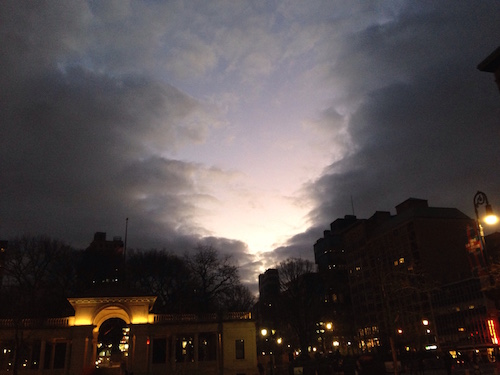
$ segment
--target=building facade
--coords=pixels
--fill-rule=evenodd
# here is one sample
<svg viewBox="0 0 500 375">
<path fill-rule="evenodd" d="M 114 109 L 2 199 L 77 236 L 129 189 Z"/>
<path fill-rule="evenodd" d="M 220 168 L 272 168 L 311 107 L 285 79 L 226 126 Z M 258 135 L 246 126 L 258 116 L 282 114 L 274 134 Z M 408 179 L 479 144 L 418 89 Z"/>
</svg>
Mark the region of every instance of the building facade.
<svg viewBox="0 0 500 375">
<path fill-rule="evenodd" d="M 352 307 L 353 339 L 360 351 L 373 351 L 384 345 L 388 346 L 391 340 L 403 351 L 417 351 L 433 348 L 459 349 L 472 346 L 494 348 L 498 322 L 496 306 L 484 295 L 480 277 L 472 271 L 476 268 L 470 252 L 466 250 L 470 229 L 475 227 L 475 221 L 455 208 L 430 207 L 426 200 L 411 198 L 396 206 L 396 215 L 383 211 L 378 211 L 368 219 L 343 218 L 333 222 L 330 229 L 314 246 L 316 262 L 321 270 L 346 269 L 347 276 L 345 281 L 338 279 L 329 290 L 348 291 L 348 298 Z"/>
<path fill-rule="evenodd" d="M 256 328 L 250 313 L 230 313 L 220 316 L 214 314 L 160 315 L 150 313 L 156 297 L 146 296 L 110 296 L 100 297 L 68 298 L 76 314 L 65 318 L 49 319 L 0 319 L 0 374 L 11 374 L 16 367 L 18 374 L 116 374 L 133 373 L 137 375 L 174 374 L 197 374 L 252 375 L 257 374 Z"/>
<path fill-rule="evenodd" d="M 343 234 L 350 227 L 356 224 L 358 220 L 355 215 L 347 215 L 342 218 L 337 219 L 330 224 L 330 229 L 325 231 L 323 237 L 317 240 L 314 246 L 314 255 L 320 277 L 324 286 L 325 294 L 323 300 L 322 322 L 328 326 L 320 328 L 328 339 L 325 342 L 326 350 L 330 351 L 334 350 L 338 350 L 343 353 L 352 353 L 352 347 L 353 337 L 355 331 L 352 316 L 352 304 L 349 283 L 349 276 Z"/>
</svg>

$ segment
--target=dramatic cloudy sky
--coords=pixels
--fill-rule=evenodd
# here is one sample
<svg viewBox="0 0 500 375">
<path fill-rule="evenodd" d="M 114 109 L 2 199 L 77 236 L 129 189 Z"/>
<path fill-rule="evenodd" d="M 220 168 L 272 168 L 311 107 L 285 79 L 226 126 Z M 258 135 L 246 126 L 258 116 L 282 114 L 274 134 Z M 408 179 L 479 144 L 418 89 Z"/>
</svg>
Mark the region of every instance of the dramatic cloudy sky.
<svg viewBox="0 0 500 375">
<path fill-rule="evenodd" d="M 312 245 L 335 218 L 354 213 L 364 219 L 378 210 L 395 212 L 393 207 L 409 197 L 426 198 L 432 206 L 456 207 L 473 216 L 472 198 L 477 190 L 483 190 L 500 211 L 500 95 L 491 74 L 478 71 L 476 65 L 500 45 L 500 1 L 485 1 L 224 0 L 13 1 L 0 4 L 0 239 L 25 234 L 47 234 L 83 249 L 97 230 L 124 237 L 127 216 L 129 248 L 162 248 L 179 253 L 190 251 L 198 243 L 210 244 L 234 256 L 245 282 L 256 285 L 258 273 L 290 256 L 313 259 Z"/>
</svg>

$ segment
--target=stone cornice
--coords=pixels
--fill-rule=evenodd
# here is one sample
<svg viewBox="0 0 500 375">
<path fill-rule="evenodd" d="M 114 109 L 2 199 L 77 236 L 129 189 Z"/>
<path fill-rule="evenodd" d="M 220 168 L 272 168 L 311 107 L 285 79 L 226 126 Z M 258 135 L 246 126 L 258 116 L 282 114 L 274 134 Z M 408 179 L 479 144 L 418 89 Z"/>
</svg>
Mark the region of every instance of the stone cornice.
<svg viewBox="0 0 500 375">
<path fill-rule="evenodd" d="M 117 297 L 84 297 L 66 298 L 72 305 L 93 304 L 116 303 L 145 303 L 152 304 L 156 301 L 157 297 L 155 296 L 121 296 Z"/>
</svg>

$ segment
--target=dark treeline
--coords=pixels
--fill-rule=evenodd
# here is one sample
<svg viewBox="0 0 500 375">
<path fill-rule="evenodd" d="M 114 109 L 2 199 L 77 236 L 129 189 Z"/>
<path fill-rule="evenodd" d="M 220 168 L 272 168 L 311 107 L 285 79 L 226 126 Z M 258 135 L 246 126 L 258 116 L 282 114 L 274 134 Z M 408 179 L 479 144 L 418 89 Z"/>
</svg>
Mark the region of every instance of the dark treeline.
<svg viewBox="0 0 500 375">
<path fill-rule="evenodd" d="M 123 252 L 111 252 L 74 249 L 63 242 L 46 236 L 23 236 L 9 240 L 7 249 L 0 256 L 0 316 L 5 317 L 51 317 L 66 316 L 71 313 L 71 307 L 65 298 L 73 296 L 116 294 L 137 294 L 158 296 L 154 308 L 154 313 L 200 313 L 234 311 L 248 311 L 255 301 L 248 288 L 241 283 L 236 266 L 232 264 L 230 256 L 222 256 L 217 249 L 210 246 L 198 246 L 193 251 L 182 256 L 163 250 L 129 250 L 125 259 Z"/>
</svg>

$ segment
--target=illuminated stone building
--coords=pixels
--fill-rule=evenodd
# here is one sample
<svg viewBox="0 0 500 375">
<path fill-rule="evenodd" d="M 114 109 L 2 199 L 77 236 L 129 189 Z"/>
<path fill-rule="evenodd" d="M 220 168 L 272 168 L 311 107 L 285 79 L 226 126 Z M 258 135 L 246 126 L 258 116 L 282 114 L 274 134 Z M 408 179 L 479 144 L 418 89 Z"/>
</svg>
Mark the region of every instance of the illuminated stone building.
<svg viewBox="0 0 500 375">
<path fill-rule="evenodd" d="M 121 280 L 124 262 L 123 243 L 119 237 L 107 241 L 105 232 L 97 232 L 91 244 L 83 253 L 82 266 L 77 270 L 82 292 L 63 301 L 67 304 L 67 309 L 56 309 L 56 316 L 38 312 L 36 308 L 30 309 L 23 305 L 23 319 L 19 318 L 14 311 L 0 320 L 0 375 L 12 374 L 16 368 L 20 375 L 39 374 L 70 375 L 91 374 L 116 375 L 130 373 L 137 375 L 199 374 L 218 375 L 256 375 L 257 366 L 256 326 L 250 312 L 215 314 L 155 314 L 152 309 L 157 297 L 134 291 Z"/>
<path fill-rule="evenodd" d="M 84 374 L 88 373 L 119 374 L 126 372 L 137 374 L 239 374 L 254 375 L 257 369 L 255 324 L 249 313 L 231 313 L 221 316 L 215 314 L 161 315 L 150 312 L 156 297 L 146 296 L 123 295 L 119 296 L 68 298 L 75 311 L 74 315 L 62 318 L 46 319 L 0 319 L 0 374 L 11 374 L 17 357 L 18 374 Z"/>
</svg>

